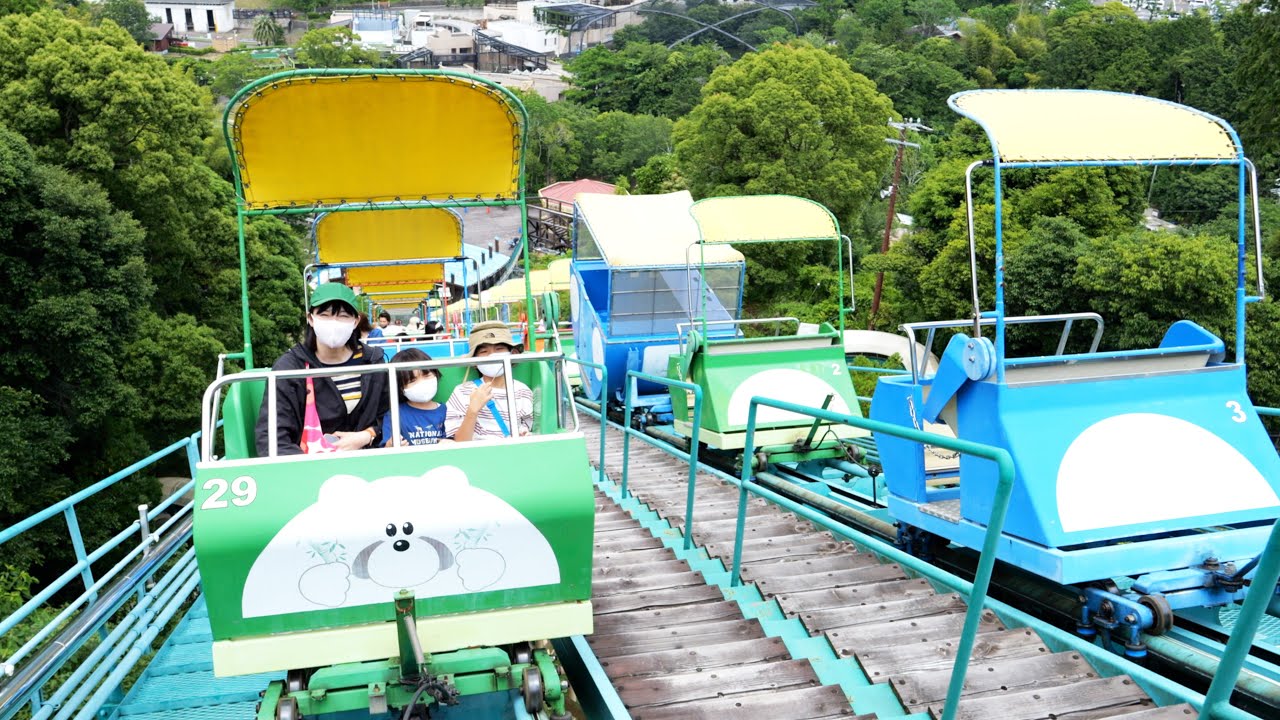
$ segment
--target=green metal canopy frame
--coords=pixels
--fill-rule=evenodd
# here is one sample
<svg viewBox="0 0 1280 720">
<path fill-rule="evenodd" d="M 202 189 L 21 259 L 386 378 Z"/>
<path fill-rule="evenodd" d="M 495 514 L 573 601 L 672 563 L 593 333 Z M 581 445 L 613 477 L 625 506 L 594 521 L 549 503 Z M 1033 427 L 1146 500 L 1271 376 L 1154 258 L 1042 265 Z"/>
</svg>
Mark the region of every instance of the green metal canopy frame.
<svg viewBox="0 0 1280 720">
<path fill-rule="evenodd" d="M 223 116 L 224 136 L 233 161 L 241 285 L 243 350 L 226 356 L 253 368 L 245 227 L 247 217 L 378 210 L 517 206 L 520 211 L 520 238 L 524 264 L 527 307 L 533 308 L 528 247 L 524 156 L 529 117 L 521 101 L 507 88 L 482 78 L 447 70 L 313 69 L 276 73 L 244 86 L 229 102 Z M 368 143 L 372 120 L 380 134 L 396 137 L 424 131 L 472 139 L 466 163 L 446 165 L 411 148 Z M 384 116 L 370 119 L 370 107 L 385 110 Z M 308 153 L 293 153 L 295 146 L 316 150 Z"/>
</svg>

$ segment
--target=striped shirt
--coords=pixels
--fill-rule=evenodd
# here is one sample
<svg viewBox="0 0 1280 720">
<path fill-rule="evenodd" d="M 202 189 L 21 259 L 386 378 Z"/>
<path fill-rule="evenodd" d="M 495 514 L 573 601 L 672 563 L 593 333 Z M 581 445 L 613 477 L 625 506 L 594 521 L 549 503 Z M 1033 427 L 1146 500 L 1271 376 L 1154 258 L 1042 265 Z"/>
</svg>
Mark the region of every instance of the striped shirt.
<svg viewBox="0 0 1280 720">
<path fill-rule="evenodd" d="M 445 436 L 453 438 L 464 421 L 471 395 L 478 387 L 473 380 L 466 380 L 457 385 L 447 401 L 447 413 L 445 423 Z M 530 388 L 518 380 L 508 379 L 508 384 L 514 387 L 515 410 L 519 419 L 519 426 L 525 432 L 531 432 L 533 427 L 534 405 L 534 395 Z M 504 436 L 487 403 L 478 414 L 473 435 L 475 440 L 499 438 Z M 503 418 L 509 431 L 514 435 L 521 434 L 510 420 L 507 399 L 507 390 L 503 388 L 495 388 L 491 395 L 491 401 Z"/>
<path fill-rule="evenodd" d="M 332 376 L 332 380 L 335 384 L 340 395 L 343 399 L 348 413 L 352 413 L 362 397 L 361 375 L 355 373 Z M 350 359 L 337 365 L 327 367 L 346 366 L 362 366 L 366 364 L 362 351 L 356 351 Z"/>
</svg>

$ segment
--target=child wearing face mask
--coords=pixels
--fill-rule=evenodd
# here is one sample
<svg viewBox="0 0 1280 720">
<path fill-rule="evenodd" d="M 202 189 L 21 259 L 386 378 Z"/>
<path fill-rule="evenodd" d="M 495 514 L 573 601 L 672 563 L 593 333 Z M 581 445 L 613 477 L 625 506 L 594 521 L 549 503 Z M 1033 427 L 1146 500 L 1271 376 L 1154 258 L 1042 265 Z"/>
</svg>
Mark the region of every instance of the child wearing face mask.
<svg viewBox="0 0 1280 720">
<path fill-rule="evenodd" d="M 477 365 L 481 378 L 465 378 L 454 390 L 447 401 L 446 435 L 457 441 L 479 440 L 528 435 L 533 429 L 534 396 L 530 388 L 514 378 L 506 378 L 504 365 L 499 361 Z M 470 352 L 468 358 L 492 357 L 523 352 L 522 345 L 515 343 L 508 327 L 500 321 L 487 321 L 474 326 L 469 338 Z M 514 405 L 515 417 L 511 417 L 511 405 Z"/>
<path fill-rule="evenodd" d="M 401 399 L 399 413 L 401 445 L 425 445 L 436 444 L 445 438 L 444 428 L 447 408 L 434 400 L 438 389 L 439 373 L 436 369 L 397 370 Z M 431 360 L 430 356 L 418 349 L 411 348 L 402 351 L 393 358 L 395 362 L 418 362 Z M 391 417 L 389 412 L 383 419 L 381 436 L 386 439 L 385 447 L 394 446 Z"/>
<path fill-rule="evenodd" d="M 353 450 L 379 445 L 380 418 L 390 409 L 386 372 L 364 373 L 344 372 L 336 375 L 306 379 L 279 379 L 276 385 L 277 455 Z M 384 352 L 378 347 L 365 345 L 357 331 L 359 312 L 355 292 L 341 283 L 323 283 L 310 295 L 304 339 L 275 361 L 272 370 L 290 370 L 336 368 L 353 369 L 384 362 Z M 257 453 L 261 457 L 268 456 L 271 445 L 268 414 L 269 404 L 264 398 L 256 428 Z M 320 428 L 305 427 L 308 404 L 314 405 Z M 310 437 L 324 436 L 324 442 L 303 442 L 304 429 Z"/>
</svg>

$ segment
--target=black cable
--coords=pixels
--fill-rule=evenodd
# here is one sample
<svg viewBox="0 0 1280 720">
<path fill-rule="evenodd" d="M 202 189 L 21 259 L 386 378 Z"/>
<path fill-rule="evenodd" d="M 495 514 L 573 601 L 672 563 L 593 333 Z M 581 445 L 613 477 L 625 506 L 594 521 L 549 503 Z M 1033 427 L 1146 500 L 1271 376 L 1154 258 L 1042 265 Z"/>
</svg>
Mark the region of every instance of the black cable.
<svg viewBox="0 0 1280 720">
<path fill-rule="evenodd" d="M 419 681 L 417 688 L 409 703 L 405 707 L 400 720 L 409 720 L 413 708 L 417 705 L 419 700 L 428 687 L 428 682 L 424 679 Z"/>
</svg>

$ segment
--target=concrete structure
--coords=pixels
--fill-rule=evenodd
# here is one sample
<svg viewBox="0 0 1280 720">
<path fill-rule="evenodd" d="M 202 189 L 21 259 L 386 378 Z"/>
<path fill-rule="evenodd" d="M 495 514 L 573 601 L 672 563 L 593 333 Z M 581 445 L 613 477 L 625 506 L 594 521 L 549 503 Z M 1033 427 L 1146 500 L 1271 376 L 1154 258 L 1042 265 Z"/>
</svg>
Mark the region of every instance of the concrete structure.
<svg viewBox="0 0 1280 720">
<path fill-rule="evenodd" d="M 352 16 L 352 30 L 359 38 L 361 44 L 367 47 L 390 48 L 398 44 L 402 33 L 401 28 L 401 19 L 398 14 L 378 11 L 356 11 Z"/>
<path fill-rule="evenodd" d="M 482 23 L 482 30 L 509 43 L 540 53 L 563 55 L 577 53 L 586 48 L 610 41 L 617 30 L 627 25 L 642 22 L 644 18 L 635 12 L 627 12 L 624 6 L 608 8 L 592 4 L 562 0 L 520 0 L 513 4 L 485 5 L 486 28 Z"/>
<path fill-rule="evenodd" d="M 172 25 L 176 34 L 195 33 L 222 33 L 234 31 L 236 24 L 234 17 L 235 5 L 234 0 L 173 0 L 169 1 L 145 2 L 145 7 L 156 23 Z"/>
<path fill-rule="evenodd" d="M 416 49 L 424 47 L 430 50 L 434 56 L 441 57 L 475 54 L 474 30 L 478 27 L 473 23 L 452 18 L 437 18 L 427 12 L 409 11 L 404 14 L 408 16 L 412 13 L 414 17 L 407 17 L 408 34 L 409 44 Z"/>
</svg>

